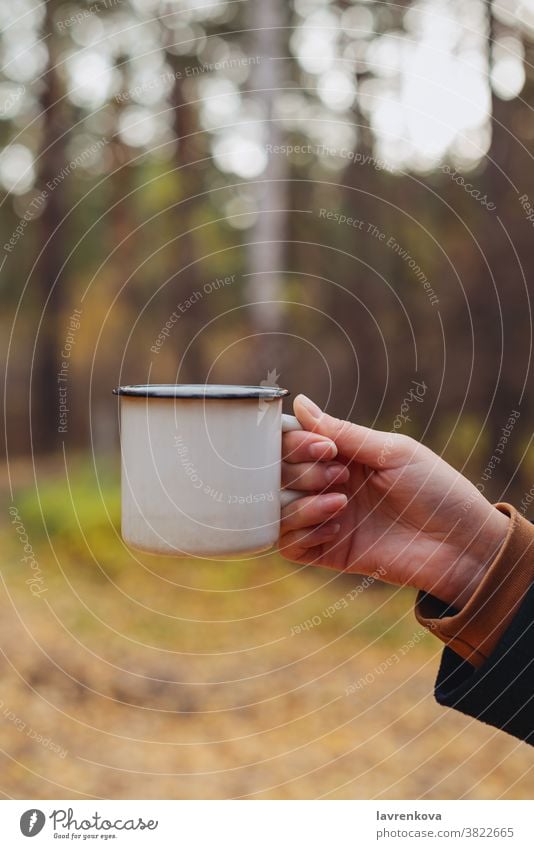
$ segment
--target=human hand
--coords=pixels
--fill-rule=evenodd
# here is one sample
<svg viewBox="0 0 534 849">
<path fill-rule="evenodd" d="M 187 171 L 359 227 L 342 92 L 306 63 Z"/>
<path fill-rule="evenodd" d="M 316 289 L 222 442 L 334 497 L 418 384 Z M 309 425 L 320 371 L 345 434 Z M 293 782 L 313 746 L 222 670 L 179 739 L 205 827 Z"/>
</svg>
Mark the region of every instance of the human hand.
<svg viewBox="0 0 534 849">
<path fill-rule="evenodd" d="M 381 432 L 337 419 L 323 412 L 305 396 L 298 395 L 294 403 L 294 412 L 305 431 L 287 432 L 283 437 L 283 485 L 314 493 L 290 504 L 283 509 L 279 549 L 289 560 L 367 575 L 377 572 L 386 582 L 411 586 L 427 591 L 458 608 L 464 605 L 477 587 L 505 538 L 509 518 L 488 502 L 475 486 L 432 451 L 411 438 L 401 434 Z"/>
</svg>

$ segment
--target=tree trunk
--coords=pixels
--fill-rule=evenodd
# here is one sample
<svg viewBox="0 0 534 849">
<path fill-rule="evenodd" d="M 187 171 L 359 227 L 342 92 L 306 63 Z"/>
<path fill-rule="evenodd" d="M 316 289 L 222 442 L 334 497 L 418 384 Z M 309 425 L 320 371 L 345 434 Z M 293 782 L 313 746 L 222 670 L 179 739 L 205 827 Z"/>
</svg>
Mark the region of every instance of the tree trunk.
<svg viewBox="0 0 534 849">
<path fill-rule="evenodd" d="M 521 371 L 517 364 L 527 362 L 528 352 L 523 349 L 527 330 L 523 315 L 517 315 L 517 304 L 525 304 L 522 279 L 514 256 L 502 227 L 496 220 L 490 222 L 484 249 L 490 271 L 485 267 L 483 273 L 485 285 L 478 286 L 478 297 L 483 300 L 479 305 L 483 324 L 478 326 L 478 345 L 488 370 L 500 342 L 500 319 L 497 309 L 488 310 L 488 303 L 495 300 L 492 277 L 498 290 L 504 333 L 503 365 L 497 392 L 488 423 L 490 450 L 493 451 L 498 444 L 508 419 L 514 410 L 520 410 L 519 404 Z M 491 98 L 492 141 L 488 154 L 485 178 L 488 197 L 503 206 L 511 187 L 506 177 L 511 173 L 517 144 L 512 131 L 514 108 L 513 101 L 505 101 L 498 97 L 492 89 Z M 516 471 L 518 457 L 517 440 L 520 433 L 514 433 L 500 458 L 498 474 L 501 487 L 511 484 Z M 488 30 L 488 74 L 491 74 L 494 63 L 494 46 L 497 33 L 492 0 L 487 0 Z M 495 384 L 496 372 L 488 379 L 488 387 Z M 526 333 L 518 332 L 523 324 Z"/>
<path fill-rule="evenodd" d="M 33 448 L 43 452 L 53 451 L 59 446 L 61 439 L 58 429 L 59 401 L 57 377 L 60 366 L 62 308 L 66 297 L 59 276 L 65 256 L 65 237 L 59 226 L 65 212 L 64 195 L 64 180 L 54 185 L 53 180 L 60 174 L 66 163 L 65 106 L 61 99 L 64 94 L 56 68 L 57 57 L 55 47 L 53 16 L 59 4 L 56 0 L 47 0 L 43 36 L 49 51 L 48 67 L 43 79 L 43 91 L 40 101 L 43 124 L 43 131 L 38 173 L 40 189 L 47 192 L 46 203 L 43 213 L 38 220 L 39 242 L 43 250 L 36 269 L 37 282 L 43 319 L 36 349 L 36 358 L 32 391 L 34 402 L 32 406 Z"/>
<path fill-rule="evenodd" d="M 256 183 L 257 200 L 259 211 L 257 222 L 251 233 L 248 249 L 248 266 L 250 274 L 249 295 L 252 302 L 271 302 L 256 304 L 252 309 L 254 327 L 260 331 L 271 331 L 280 328 L 283 310 L 277 301 L 282 299 L 286 253 L 288 194 L 287 180 L 288 174 L 288 163 L 285 155 L 268 153 L 267 167 Z M 274 146 L 282 144 L 283 134 L 275 117 L 275 105 L 284 81 L 285 32 L 283 25 L 286 18 L 286 7 L 283 0 L 269 0 L 269 2 L 252 2 L 248 3 L 251 38 L 251 55 L 259 58 L 258 63 L 251 65 L 252 70 L 249 81 L 254 96 L 261 104 L 264 115 L 263 128 L 263 143 Z"/>
<path fill-rule="evenodd" d="M 182 203 L 174 208 L 171 213 L 175 222 L 175 231 L 181 235 L 173 244 L 173 253 L 176 257 L 173 261 L 173 269 L 178 269 L 176 276 L 170 279 L 164 299 L 172 313 L 178 303 L 185 300 L 202 287 L 202 282 L 197 257 L 194 235 L 188 232 L 194 221 L 194 213 L 197 203 L 195 196 L 203 182 L 194 161 L 200 159 L 198 126 L 194 107 L 186 100 L 183 89 L 183 76 L 180 72 L 183 60 L 169 51 L 168 58 L 175 76 L 172 95 L 172 103 L 174 110 L 174 130 L 178 143 L 175 156 L 176 178 L 181 191 Z M 200 333 L 182 366 L 178 379 L 182 382 L 188 381 L 201 383 L 207 378 L 209 367 L 204 351 L 204 341 Z M 187 321 L 186 345 L 206 323 L 204 301 L 200 300 L 184 321 Z M 184 340 L 182 336 L 176 355 L 176 365 L 183 354 Z"/>
</svg>

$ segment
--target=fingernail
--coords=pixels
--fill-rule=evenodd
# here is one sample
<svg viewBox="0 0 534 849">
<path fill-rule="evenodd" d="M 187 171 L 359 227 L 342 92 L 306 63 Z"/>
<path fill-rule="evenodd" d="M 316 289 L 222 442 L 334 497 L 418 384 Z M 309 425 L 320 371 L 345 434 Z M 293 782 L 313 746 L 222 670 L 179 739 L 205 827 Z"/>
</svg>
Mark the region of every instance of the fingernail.
<svg viewBox="0 0 534 849">
<path fill-rule="evenodd" d="M 329 521 L 328 525 L 323 525 L 319 532 L 322 540 L 330 540 L 337 536 L 341 529 L 341 525 L 337 524 L 331 525 Z"/>
<path fill-rule="evenodd" d="M 321 506 L 325 509 L 332 512 L 336 510 L 340 509 L 345 506 L 347 502 L 347 496 L 341 493 L 331 493 L 321 497 Z"/>
<path fill-rule="evenodd" d="M 334 523 L 336 524 L 331 524 L 327 525 L 324 529 L 325 533 L 329 536 L 334 536 L 338 534 L 340 532 L 341 528 L 341 524 L 339 523 Z"/>
<path fill-rule="evenodd" d="M 310 399 L 306 396 L 301 393 L 298 397 L 299 401 L 305 408 L 312 418 L 316 419 L 320 418 L 322 414 L 322 410 Z"/>
<path fill-rule="evenodd" d="M 335 478 L 339 482 L 346 482 L 349 477 L 349 470 L 344 466 L 340 464 L 334 464 L 328 466 L 325 471 L 326 471 L 326 477 L 328 482 L 332 482 Z"/>
<path fill-rule="evenodd" d="M 337 447 L 333 441 L 326 439 L 322 439 L 322 440 L 312 443 L 309 448 L 310 455 L 315 459 L 324 458 L 334 458 L 337 454 Z"/>
</svg>

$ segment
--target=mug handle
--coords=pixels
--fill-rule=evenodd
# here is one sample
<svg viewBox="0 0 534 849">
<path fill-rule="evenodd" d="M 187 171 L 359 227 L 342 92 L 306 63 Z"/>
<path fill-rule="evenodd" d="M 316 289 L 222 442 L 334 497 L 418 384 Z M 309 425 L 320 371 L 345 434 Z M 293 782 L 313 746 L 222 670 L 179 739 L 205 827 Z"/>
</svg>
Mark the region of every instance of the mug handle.
<svg viewBox="0 0 534 849">
<path fill-rule="evenodd" d="M 308 493 L 301 491 L 286 489 L 281 489 L 280 496 L 280 503 L 282 508 L 290 504 L 294 501 L 307 495 Z M 282 414 L 282 431 L 283 433 L 291 431 L 301 431 L 303 429 L 298 420 L 295 416 L 284 414 Z"/>
</svg>

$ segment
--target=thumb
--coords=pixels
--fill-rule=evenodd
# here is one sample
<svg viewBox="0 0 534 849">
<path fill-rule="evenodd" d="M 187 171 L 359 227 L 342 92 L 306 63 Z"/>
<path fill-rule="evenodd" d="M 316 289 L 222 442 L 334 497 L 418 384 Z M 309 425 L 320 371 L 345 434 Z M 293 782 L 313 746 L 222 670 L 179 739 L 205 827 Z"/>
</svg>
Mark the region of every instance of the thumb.
<svg viewBox="0 0 534 849">
<path fill-rule="evenodd" d="M 305 429 L 330 438 L 335 442 L 340 453 L 352 460 L 368 465 L 374 468 L 383 468 L 390 452 L 388 446 L 394 435 L 378 431 L 356 424 L 336 418 L 325 413 L 312 401 L 304 395 L 300 394 L 294 399 L 294 409 L 296 417 Z"/>
</svg>

